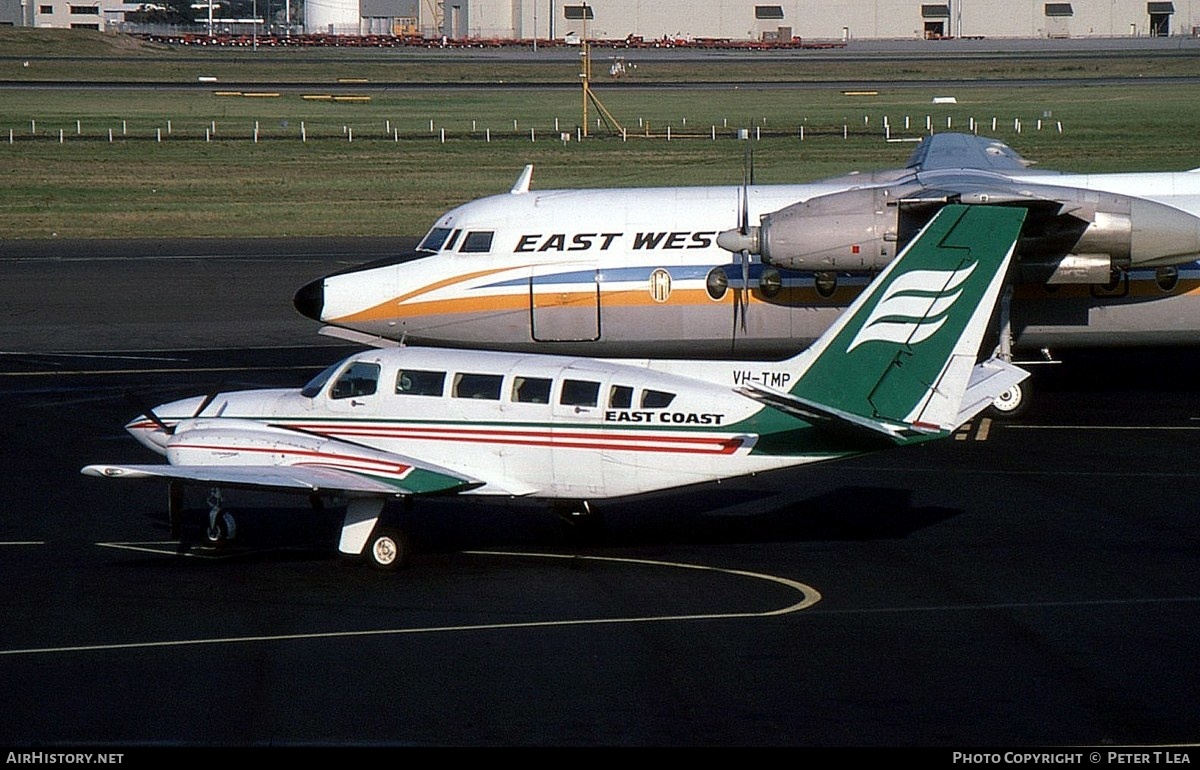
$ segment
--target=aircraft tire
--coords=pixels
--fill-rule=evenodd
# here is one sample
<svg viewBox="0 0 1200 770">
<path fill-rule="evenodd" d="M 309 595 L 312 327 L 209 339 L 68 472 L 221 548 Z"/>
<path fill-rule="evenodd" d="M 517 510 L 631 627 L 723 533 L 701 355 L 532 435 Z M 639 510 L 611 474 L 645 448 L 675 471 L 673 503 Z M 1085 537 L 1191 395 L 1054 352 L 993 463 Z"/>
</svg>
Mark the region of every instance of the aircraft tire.
<svg viewBox="0 0 1200 770">
<path fill-rule="evenodd" d="M 364 550 L 364 556 L 371 567 L 383 571 L 395 571 L 407 567 L 411 554 L 411 547 L 406 537 L 400 531 L 389 528 L 379 528 L 370 537 Z"/>
<path fill-rule="evenodd" d="M 215 547 L 220 547 L 225 545 L 236 536 L 236 521 L 232 513 L 225 511 L 221 511 L 206 532 L 206 537 L 209 544 Z"/>
<path fill-rule="evenodd" d="M 994 400 L 987 410 L 987 414 L 995 419 L 1004 420 L 1010 420 L 1015 419 L 1027 412 L 1031 404 L 1031 391 L 1028 381 L 1017 384 L 1006 391 Z"/>
</svg>

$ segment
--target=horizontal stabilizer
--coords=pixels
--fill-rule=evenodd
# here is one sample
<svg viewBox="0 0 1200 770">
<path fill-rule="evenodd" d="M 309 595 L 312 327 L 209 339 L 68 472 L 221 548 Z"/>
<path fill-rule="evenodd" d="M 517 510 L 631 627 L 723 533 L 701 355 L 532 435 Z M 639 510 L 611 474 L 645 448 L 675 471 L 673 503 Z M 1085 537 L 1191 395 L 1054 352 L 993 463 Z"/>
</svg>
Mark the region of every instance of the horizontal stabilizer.
<svg viewBox="0 0 1200 770">
<path fill-rule="evenodd" d="M 916 433 L 932 432 L 920 427 L 874 419 L 854 414 L 793 395 L 753 385 L 745 385 L 735 389 L 738 393 L 782 412 L 804 420 L 817 427 L 830 428 L 841 434 L 857 435 L 862 438 L 887 438 L 896 439 Z"/>
<path fill-rule="evenodd" d="M 997 358 L 992 358 L 974 366 L 966 391 L 963 396 L 957 421 L 958 426 L 964 424 L 989 406 L 1003 393 L 1026 379 L 1029 375 L 1028 371 Z"/>
</svg>

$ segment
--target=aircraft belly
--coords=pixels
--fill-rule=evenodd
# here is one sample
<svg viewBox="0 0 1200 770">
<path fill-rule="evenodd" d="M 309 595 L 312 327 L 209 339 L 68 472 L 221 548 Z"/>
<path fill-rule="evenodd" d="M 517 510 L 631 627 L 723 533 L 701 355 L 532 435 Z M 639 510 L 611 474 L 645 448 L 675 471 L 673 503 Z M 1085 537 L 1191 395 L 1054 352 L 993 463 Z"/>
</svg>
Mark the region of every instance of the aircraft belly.
<svg viewBox="0 0 1200 770">
<path fill-rule="evenodd" d="M 1086 297 L 1014 305 L 1013 317 L 1016 324 L 1016 343 L 1022 347 L 1091 347 L 1194 344 L 1200 343 L 1200 312 L 1196 298 L 1186 295 L 1176 295 L 1148 301 L 1129 298 L 1103 301 Z"/>
</svg>

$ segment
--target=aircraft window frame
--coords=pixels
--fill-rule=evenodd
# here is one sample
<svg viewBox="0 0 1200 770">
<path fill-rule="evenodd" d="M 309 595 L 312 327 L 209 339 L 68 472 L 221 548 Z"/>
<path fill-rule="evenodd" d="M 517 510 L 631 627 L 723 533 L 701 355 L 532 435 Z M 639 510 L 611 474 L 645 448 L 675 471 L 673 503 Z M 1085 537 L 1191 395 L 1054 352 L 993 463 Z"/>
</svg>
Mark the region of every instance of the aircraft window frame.
<svg viewBox="0 0 1200 770">
<path fill-rule="evenodd" d="M 670 406 L 677 394 L 669 392 L 646 388 L 642 390 L 639 401 L 641 409 L 665 409 Z"/>
<path fill-rule="evenodd" d="M 514 376 L 510 396 L 511 402 L 516 403 L 549 404 L 553 382 L 552 378 L 538 377 Z"/>
<path fill-rule="evenodd" d="M 493 241 L 495 235 L 494 231 L 469 231 L 463 239 L 458 251 L 461 253 L 491 253 Z"/>
<path fill-rule="evenodd" d="M 396 395 L 413 396 L 440 397 L 444 394 L 446 375 L 446 371 L 411 369 L 402 369 L 397 372 L 395 387 Z"/>
<path fill-rule="evenodd" d="M 559 404 L 563 406 L 588 407 L 596 407 L 599 402 L 599 392 L 601 383 L 599 381 L 564 378 L 559 396 Z"/>
<path fill-rule="evenodd" d="M 354 361 L 342 371 L 334 381 L 329 391 L 330 400 L 339 400 L 370 396 L 375 394 L 378 390 L 378 383 L 381 372 L 381 366 L 376 363 L 365 361 Z M 347 386 L 345 390 L 340 389 L 344 382 Z"/>
<path fill-rule="evenodd" d="M 452 228 L 433 227 L 427 234 L 418 245 L 416 249 L 426 251 L 435 252 L 440 251 L 443 245 L 452 232 Z"/>
<path fill-rule="evenodd" d="M 501 397 L 504 375 L 499 374 L 468 372 L 457 372 L 452 381 L 451 397 L 461 399 L 499 401 Z"/>
<path fill-rule="evenodd" d="M 625 385 L 614 384 L 610 388 L 608 408 L 615 409 L 632 409 L 634 387 Z"/>
<path fill-rule="evenodd" d="M 447 251 L 451 251 L 454 249 L 459 237 L 462 233 L 462 229 L 454 229 L 442 247 L 442 250 Z"/>
</svg>

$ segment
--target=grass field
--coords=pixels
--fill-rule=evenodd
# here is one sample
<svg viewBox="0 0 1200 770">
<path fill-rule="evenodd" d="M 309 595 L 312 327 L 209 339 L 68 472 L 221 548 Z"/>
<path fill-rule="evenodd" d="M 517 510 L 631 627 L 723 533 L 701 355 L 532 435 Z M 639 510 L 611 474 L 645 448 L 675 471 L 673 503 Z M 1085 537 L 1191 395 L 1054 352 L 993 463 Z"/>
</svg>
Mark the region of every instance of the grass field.
<svg viewBox="0 0 1200 770">
<path fill-rule="evenodd" d="M 757 88 L 732 82 L 704 90 L 627 88 L 618 82 L 597 82 L 596 93 L 626 131 L 624 139 L 597 128 L 589 108 L 590 137 L 577 142 L 583 107 L 579 89 L 492 88 L 370 89 L 356 95 L 333 75 L 372 63 L 371 52 L 358 51 L 341 64 L 322 51 L 316 63 L 270 52 L 276 60 L 237 69 L 240 80 L 329 82 L 330 89 L 237 90 L 110 87 L 105 89 L 7 88 L 0 103 L 0 238 L 389 235 L 419 236 L 442 211 L 474 197 L 506 191 L 525 163 L 535 163 L 534 188 L 740 183 L 746 144 L 734 138 L 739 127 L 750 132 L 757 182 L 800 181 L 903 164 L 913 144 L 885 141 L 885 119 L 893 138 L 915 138 L 927 130 L 971 130 L 998 137 L 1045 167 L 1075 171 L 1178 170 L 1200 167 L 1200 87 L 1189 85 L 988 87 L 954 80 L 935 90 L 906 86 L 903 71 L 873 94 L 849 95 L 835 88 Z M 245 53 L 167 49 L 86 36 L 57 59 L 44 54 L 24 68 L 10 30 L 0 30 L 0 80 L 18 81 L 11 71 L 45 70 L 49 61 L 71 69 L 76 79 L 104 80 L 100 73 L 136 70 L 192 86 L 199 72 L 218 72 L 217 65 Z M 540 70 L 549 82 L 578 81 L 572 65 L 550 64 Z M 448 78 L 491 66 L 456 62 Z M 429 63 L 408 64 L 415 80 L 428 77 Z M 934 96 L 955 96 L 956 104 L 932 104 Z M 1006 60 L 986 66 L 1019 67 Z"/>
</svg>

